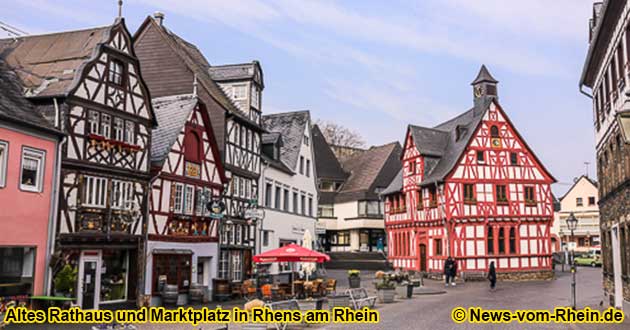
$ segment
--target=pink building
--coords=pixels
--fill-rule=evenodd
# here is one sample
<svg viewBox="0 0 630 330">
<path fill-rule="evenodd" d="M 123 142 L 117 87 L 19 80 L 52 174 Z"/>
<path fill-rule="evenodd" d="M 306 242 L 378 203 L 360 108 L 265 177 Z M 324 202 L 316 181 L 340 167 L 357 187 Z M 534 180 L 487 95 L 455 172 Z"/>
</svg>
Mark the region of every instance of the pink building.
<svg viewBox="0 0 630 330">
<path fill-rule="evenodd" d="M 26 295 L 41 295 L 46 293 L 47 266 L 53 242 L 50 242 L 57 191 L 58 181 L 57 169 L 58 147 L 63 135 L 47 122 L 32 103 L 23 97 L 20 89 L 16 83 L 16 75 L 0 60 L 0 300 L 24 300 Z"/>
</svg>

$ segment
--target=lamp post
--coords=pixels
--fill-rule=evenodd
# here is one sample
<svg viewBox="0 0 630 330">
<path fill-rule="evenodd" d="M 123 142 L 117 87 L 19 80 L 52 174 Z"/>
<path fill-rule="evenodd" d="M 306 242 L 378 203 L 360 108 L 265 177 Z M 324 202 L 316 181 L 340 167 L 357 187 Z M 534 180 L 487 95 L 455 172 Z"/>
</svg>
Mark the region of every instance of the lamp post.
<svg viewBox="0 0 630 330">
<path fill-rule="evenodd" d="M 571 297 L 572 307 L 575 311 L 576 307 L 576 270 L 574 256 L 574 248 L 571 251 L 571 271 L 572 275 L 571 288 Z M 566 221 L 567 226 L 571 233 L 571 241 L 575 240 L 574 239 L 574 232 L 577 227 L 578 220 L 572 211 Z"/>
</svg>

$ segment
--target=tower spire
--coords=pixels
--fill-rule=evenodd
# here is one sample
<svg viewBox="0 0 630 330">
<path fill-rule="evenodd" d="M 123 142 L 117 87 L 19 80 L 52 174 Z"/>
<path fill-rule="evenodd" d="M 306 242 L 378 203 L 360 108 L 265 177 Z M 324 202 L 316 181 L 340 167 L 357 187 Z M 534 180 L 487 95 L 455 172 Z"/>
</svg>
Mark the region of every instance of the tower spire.
<svg viewBox="0 0 630 330">
<path fill-rule="evenodd" d="M 484 107 L 489 105 L 490 100 L 494 99 L 498 99 L 498 95 L 497 86 L 498 82 L 490 73 L 486 66 L 482 64 L 478 74 L 471 84 L 473 87 L 474 104 L 476 109 L 480 111 L 485 111 Z"/>
<path fill-rule="evenodd" d="M 123 0 L 118 0 L 118 17 L 121 18 L 122 16 L 122 12 Z"/>
</svg>

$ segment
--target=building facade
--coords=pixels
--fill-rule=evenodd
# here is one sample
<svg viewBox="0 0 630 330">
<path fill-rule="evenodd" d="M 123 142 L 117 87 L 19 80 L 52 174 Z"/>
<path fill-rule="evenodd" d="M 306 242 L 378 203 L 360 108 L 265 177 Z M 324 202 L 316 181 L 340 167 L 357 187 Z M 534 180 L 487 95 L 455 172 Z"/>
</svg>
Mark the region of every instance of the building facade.
<svg viewBox="0 0 630 330">
<path fill-rule="evenodd" d="M 356 150 L 341 161 L 337 158 L 318 127 L 313 126 L 313 140 L 315 151 L 315 161 L 318 178 L 318 186 L 320 193 L 320 199 L 318 209 L 318 220 L 325 228 L 325 234 L 320 236 L 320 241 L 325 251 L 330 252 L 374 252 L 385 250 L 388 242 L 385 236 L 383 217 L 384 217 L 384 205 L 379 196 L 380 192 L 385 189 L 400 169 L 401 145 L 397 142 L 372 147 L 366 150 Z"/>
<path fill-rule="evenodd" d="M 619 123 L 621 118 L 620 112 L 630 109 L 630 98 L 627 93 L 630 86 L 629 68 L 630 54 L 630 7 L 627 0 L 608 1 L 594 3 L 592 17 L 590 21 L 589 47 L 580 82 L 581 91 L 593 99 L 593 124 L 595 131 L 599 193 L 600 227 L 604 277 L 603 281 L 604 291 L 610 299 L 610 304 L 617 307 L 627 307 L 630 300 L 630 283 L 628 279 L 630 272 L 630 236 L 629 229 L 630 217 L 630 145 Z M 583 91 L 584 87 L 590 89 L 591 95 Z"/>
<path fill-rule="evenodd" d="M 152 161 L 152 193 L 150 203 L 147 250 L 153 252 L 147 256 L 145 294 L 153 297 L 152 305 L 159 305 L 159 298 L 165 284 L 177 285 L 180 293 L 180 299 L 185 300 L 191 286 L 196 285 L 204 287 L 206 299 L 211 299 L 213 292 L 213 280 L 217 275 L 217 267 L 219 223 L 222 214 L 213 214 L 208 207 L 208 203 L 220 200 L 226 180 L 217 145 L 205 105 L 193 94 L 160 97 L 152 100 L 159 127 L 153 130 Z"/>
<path fill-rule="evenodd" d="M 261 193 L 261 203 L 264 207 L 265 215 L 259 235 L 257 254 L 293 243 L 301 245 L 305 234 L 310 236 L 312 245 L 307 248 L 315 248 L 318 197 L 311 128 L 311 120 L 309 111 L 297 111 L 295 112 L 278 113 L 263 116 L 263 124 L 266 131 L 262 136 L 262 156 L 263 168 L 260 181 Z M 269 265 L 269 273 L 273 275 L 291 271 L 290 264 L 282 264 L 274 263 Z"/>
<path fill-rule="evenodd" d="M 431 128 L 410 125 L 406 134 L 402 158 L 402 170 L 382 194 L 385 199 L 385 219 L 389 248 L 388 258 L 394 266 L 441 275 L 445 258 L 449 256 L 455 258 L 460 273 L 472 274 L 486 272 L 490 262 L 495 262 L 499 277 L 524 278 L 548 278 L 552 277 L 550 229 L 553 221 L 553 203 L 550 185 L 555 181 L 530 149 L 498 103 L 497 82 L 483 65 L 473 84 L 474 104 L 473 108 L 448 121 Z"/>
<path fill-rule="evenodd" d="M 86 309 L 99 308 L 135 302 L 144 279 L 140 270 L 144 268 L 144 249 L 145 221 L 149 183 L 151 130 L 155 122 L 148 92 L 142 78 L 129 33 L 122 18 L 117 18 L 112 25 L 91 29 L 22 37 L 2 45 L 7 63 L 17 71 L 29 99 L 36 103 L 46 117 L 59 124 L 68 136 L 62 150 L 61 187 L 59 193 L 59 210 L 55 233 L 56 247 L 55 260 L 50 261 L 56 275 L 66 265 L 77 269 L 76 284 L 73 291 L 80 306 Z"/>
<path fill-rule="evenodd" d="M 558 236 L 560 243 L 559 250 L 574 250 L 580 252 L 586 252 L 600 247 L 600 241 L 598 197 L 598 190 L 597 183 L 586 176 L 582 176 L 575 181 L 573 185 L 560 200 L 560 210 L 555 213 L 555 220 L 552 229 L 552 234 Z M 566 224 L 566 220 L 572 212 L 578 220 L 577 228 L 574 233 L 572 238 L 571 233 Z"/>
<path fill-rule="evenodd" d="M 54 220 L 56 216 L 56 199 L 59 185 L 58 176 L 60 165 L 58 149 L 64 135 L 40 115 L 31 102 L 23 96 L 20 83 L 15 73 L 0 58 L 0 139 L 0 200 L 4 206 L 0 216 L 0 224 L 2 231 L 0 238 L 0 302 L 13 300 L 28 303 L 27 297 L 33 295 L 46 295 L 49 276 L 47 264 L 50 258 L 54 241 Z"/>
</svg>

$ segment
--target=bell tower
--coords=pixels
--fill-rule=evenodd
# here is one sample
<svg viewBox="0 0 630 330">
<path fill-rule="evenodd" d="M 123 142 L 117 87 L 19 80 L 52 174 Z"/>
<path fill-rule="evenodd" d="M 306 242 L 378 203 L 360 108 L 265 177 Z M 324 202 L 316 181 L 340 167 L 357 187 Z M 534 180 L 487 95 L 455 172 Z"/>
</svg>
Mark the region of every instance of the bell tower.
<svg viewBox="0 0 630 330">
<path fill-rule="evenodd" d="M 494 79 L 488 70 L 485 65 L 482 65 L 480 70 L 476 78 L 471 84 L 473 86 L 473 90 L 474 104 L 476 108 L 482 106 L 487 103 L 490 99 L 498 99 L 498 94 L 497 87 L 498 81 Z"/>
</svg>

